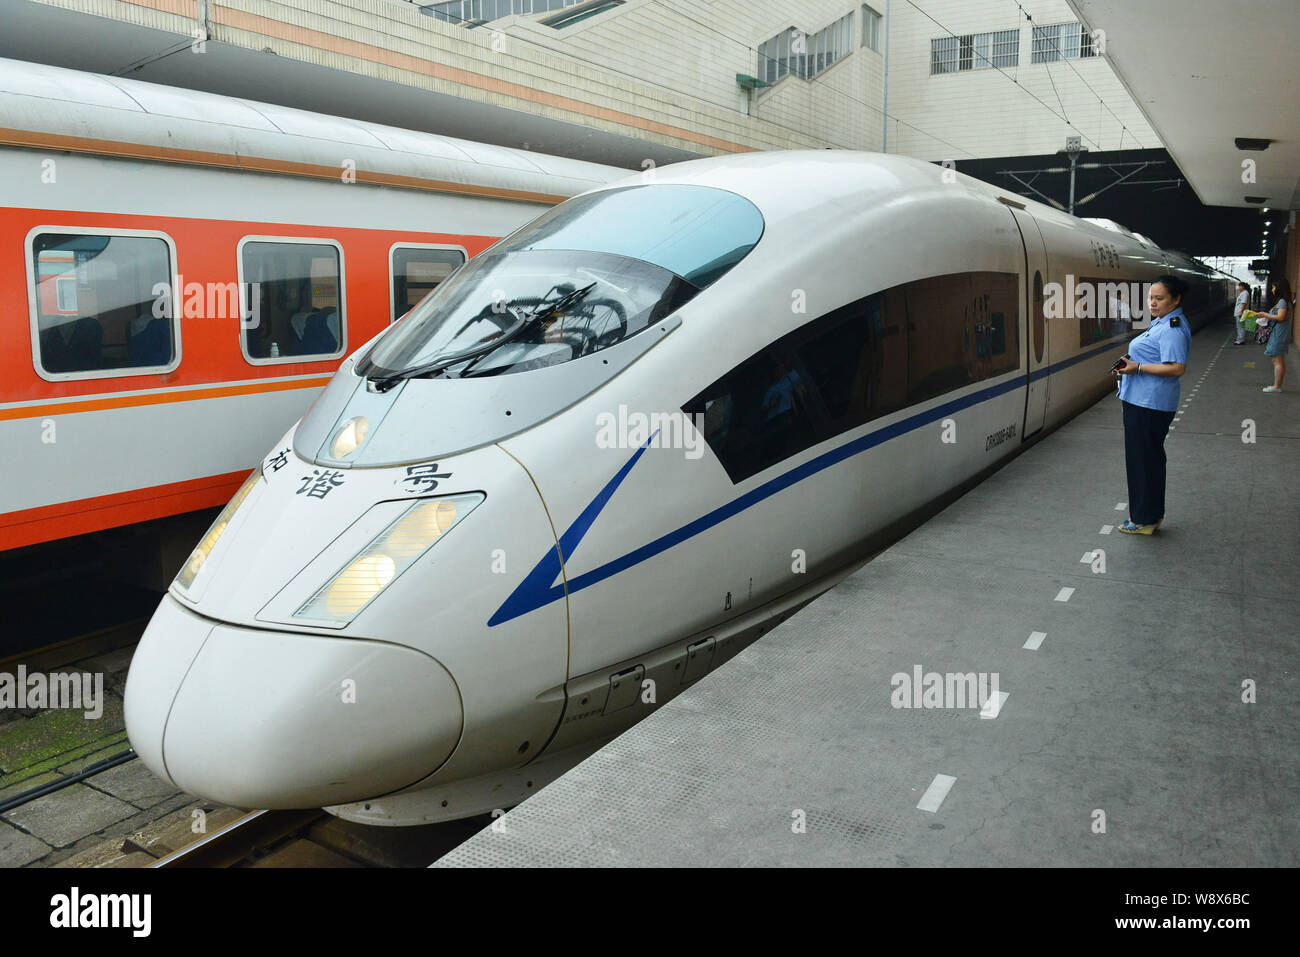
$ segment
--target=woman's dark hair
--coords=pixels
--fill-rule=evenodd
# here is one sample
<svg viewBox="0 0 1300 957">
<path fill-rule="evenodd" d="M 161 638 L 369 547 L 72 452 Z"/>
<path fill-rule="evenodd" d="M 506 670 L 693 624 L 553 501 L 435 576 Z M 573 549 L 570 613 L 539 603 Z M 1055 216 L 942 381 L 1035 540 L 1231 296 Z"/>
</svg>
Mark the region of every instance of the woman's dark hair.
<svg viewBox="0 0 1300 957">
<path fill-rule="evenodd" d="M 1241 288 L 1249 290 L 1249 284 L 1244 281 L 1239 281 L 1238 286 Z"/>
<path fill-rule="evenodd" d="M 1283 299 L 1290 305 L 1292 298 L 1292 293 L 1289 281 L 1285 276 L 1276 275 L 1269 278 L 1269 286 L 1270 292 L 1276 294 L 1279 298 Z"/>
<path fill-rule="evenodd" d="M 1171 297 L 1176 298 L 1181 305 L 1181 299 L 1189 288 L 1187 282 L 1175 276 L 1169 275 L 1160 275 L 1153 281 L 1153 285 L 1157 283 L 1164 285 Z"/>
</svg>

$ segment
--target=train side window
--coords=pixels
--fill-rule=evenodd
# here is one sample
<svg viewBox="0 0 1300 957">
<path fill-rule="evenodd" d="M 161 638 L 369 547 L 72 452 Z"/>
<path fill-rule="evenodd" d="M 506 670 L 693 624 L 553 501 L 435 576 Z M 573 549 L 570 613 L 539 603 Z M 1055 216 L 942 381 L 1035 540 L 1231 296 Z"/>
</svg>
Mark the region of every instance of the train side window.
<svg viewBox="0 0 1300 957">
<path fill-rule="evenodd" d="M 466 261 L 466 252 L 463 248 L 407 244 L 398 244 L 390 248 L 391 306 L 391 321 L 395 322 L 432 291 L 458 267 Z"/>
<path fill-rule="evenodd" d="M 973 374 L 975 306 L 971 275 L 963 273 L 928 278 L 907 284 L 905 290 L 909 323 L 908 374 L 908 404 L 916 404 L 970 384 L 976 380 Z"/>
<path fill-rule="evenodd" d="M 859 302 L 838 310 L 810 324 L 810 337 L 795 348 L 811 378 L 816 384 L 829 418 L 833 423 L 857 423 L 867 419 L 868 382 L 871 371 L 871 352 L 869 346 L 869 326 L 863 305 Z"/>
<path fill-rule="evenodd" d="M 971 274 L 972 288 L 971 306 L 974 324 L 976 350 L 974 378 L 979 381 L 1017 370 L 1020 366 L 1019 333 L 1019 277 L 1010 273 L 978 272 Z"/>
<path fill-rule="evenodd" d="M 906 404 L 907 351 L 906 304 L 898 289 L 866 297 L 822 316 L 789 333 L 718 380 L 682 407 L 685 412 L 703 415 L 703 435 L 734 483 L 741 481 L 824 440 L 900 409 Z"/>
<path fill-rule="evenodd" d="M 174 243 L 164 234 L 146 231 L 100 231 L 67 227 L 33 229 L 27 244 L 29 271 L 33 361 L 38 374 L 49 380 L 116 377 L 173 371 L 180 362 L 179 330 L 173 316 L 171 289 L 176 272 Z"/>
<path fill-rule="evenodd" d="M 1080 346 L 1085 347 L 1113 339 L 1124 338 L 1131 334 L 1133 304 L 1129 301 L 1132 294 L 1129 281 L 1081 277 L 1078 288 L 1085 291 L 1081 299 L 1076 300 L 1075 309 L 1079 311 L 1080 335 Z"/>
<path fill-rule="evenodd" d="M 872 339 L 872 373 L 869 380 L 871 392 L 869 403 L 870 418 L 886 415 L 906 407 L 908 403 L 909 336 L 906 296 L 901 288 L 895 288 L 870 298 L 868 308 L 868 318 Z"/>
<path fill-rule="evenodd" d="M 242 350 L 248 362 L 255 364 L 314 361 L 341 357 L 346 347 L 345 291 L 343 284 L 343 257 L 341 245 L 331 240 L 266 237 L 244 237 L 238 247 L 239 274 L 243 299 Z"/>
<path fill-rule="evenodd" d="M 750 358 L 711 385 L 682 407 L 688 414 L 703 414 L 704 436 L 734 484 L 824 439 L 824 431 L 817 426 L 805 374 L 788 350 L 778 343 Z"/>
<path fill-rule="evenodd" d="M 908 404 L 916 404 L 979 381 L 1017 370 L 1020 366 L 1018 280 L 1016 273 L 975 272 L 932 277 L 903 285 L 906 298 L 908 322 Z"/>
<path fill-rule="evenodd" d="M 906 406 L 907 340 L 905 332 L 906 305 L 903 296 L 895 289 L 859 300 L 816 320 L 789 337 L 823 403 L 831 434 L 838 434 Z"/>
<path fill-rule="evenodd" d="M 682 407 L 684 412 L 704 415 L 703 434 L 734 483 L 738 482 L 820 442 L 917 403 L 974 382 L 1019 369 L 1019 277 L 1013 273 L 986 272 L 933 277 L 898 286 L 845 305 L 790 332 L 719 379 Z"/>
</svg>

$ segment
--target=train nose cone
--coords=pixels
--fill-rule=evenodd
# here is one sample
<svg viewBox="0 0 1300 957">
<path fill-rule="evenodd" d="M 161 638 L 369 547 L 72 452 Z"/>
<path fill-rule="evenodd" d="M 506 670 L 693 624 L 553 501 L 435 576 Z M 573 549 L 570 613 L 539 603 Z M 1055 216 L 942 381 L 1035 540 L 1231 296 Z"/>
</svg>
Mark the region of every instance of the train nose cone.
<svg viewBox="0 0 1300 957">
<path fill-rule="evenodd" d="M 169 595 L 165 595 L 138 645 L 131 662 L 124 694 L 125 723 L 130 743 L 145 765 L 156 774 L 174 784 L 163 762 L 163 735 L 172 702 L 186 673 L 214 626 L 212 621 L 189 613 Z"/>
<path fill-rule="evenodd" d="M 161 738 L 161 756 L 167 777 L 184 791 L 243 808 L 317 807 L 361 800 L 405 787 L 435 771 L 450 755 L 461 735 L 463 710 L 455 682 L 436 660 L 411 648 L 365 640 L 257 630 L 208 622 L 209 632 L 180 682 L 156 691 L 173 699 Z M 136 740 L 128 703 L 128 733 Z M 156 717 L 150 723 L 149 742 L 155 739 Z"/>
</svg>

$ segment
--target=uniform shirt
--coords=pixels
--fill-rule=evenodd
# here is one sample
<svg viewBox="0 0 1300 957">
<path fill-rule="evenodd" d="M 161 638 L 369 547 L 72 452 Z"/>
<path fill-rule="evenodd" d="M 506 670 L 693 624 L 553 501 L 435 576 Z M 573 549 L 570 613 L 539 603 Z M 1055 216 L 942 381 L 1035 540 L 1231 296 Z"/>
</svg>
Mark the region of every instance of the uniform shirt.
<svg viewBox="0 0 1300 957">
<path fill-rule="evenodd" d="M 1129 343 L 1128 353 L 1132 361 L 1145 365 L 1172 362 L 1187 364 L 1191 338 L 1191 328 L 1180 307 L 1168 314 L 1152 321 L 1146 330 Z M 1122 401 L 1142 407 L 1169 412 L 1177 411 L 1180 392 L 1179 378 L 1139 372 L 1121 376 L 1119 396 Z M 1169 320 L 1175 316 L 1181 317 L 1178 327 L 1171 326 Z"/>
<path fill-rule="evenodd" d="M 1238 294 L 1235 304 L 1234 316 L 1238 318 L 1242 316 L 1243 312 L 1247 306 L 1248 293 L 1243 291 Z"/>
</svg>

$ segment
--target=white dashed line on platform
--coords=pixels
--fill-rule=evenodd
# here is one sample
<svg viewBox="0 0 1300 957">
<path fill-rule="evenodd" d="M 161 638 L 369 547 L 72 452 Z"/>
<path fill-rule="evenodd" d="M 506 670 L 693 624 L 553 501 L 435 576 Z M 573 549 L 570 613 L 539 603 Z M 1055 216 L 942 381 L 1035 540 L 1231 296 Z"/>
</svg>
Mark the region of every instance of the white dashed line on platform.
<svg viewBox="0 0 1300 957">
<path fill-rule="evenodd" d="M 1023 649 L 1032 650 L 1038 650 L 1046 636 L 1045 632 L 1033 631 L 1030 635 L 1022 647 Z"/>
<path fill-rule="evenodd" d="M 1062 602 L 1068 602 L 1075 591 L 1074 587 L 1062 587 L 1055 598 L 1055 601 Z"/>
<path fill-rule="evenodd" d="M 981 709 L 980 714 L 980 719 L 993 719 L 997 717 L 1006 701 L 1009 696 L 1007 692 L 998 691 L 987 700 Z"/>
<path fill-rule="evenodd" d="M 1113 510 L 1120 511 L 1125 510 L 1127 506 L 1127 502 L 1118 502 Z"/>
<path fill-rule="evenodd" d="M 942 774 L 937 774 L 923 795 L 917 806 L 918 809 L 932 813 L 937 812 L 956 780 L 954 776 Z"/>
<path fill-rule="evenodd" d="M 1108 524 L 1102 526 L 1098 534 L 1106 535 L 1110 535 L 1113 530 L 1114 526 Z"/>
</svg>

